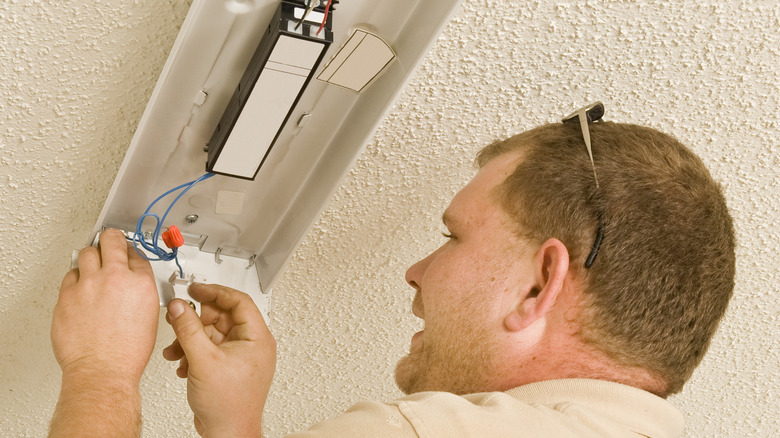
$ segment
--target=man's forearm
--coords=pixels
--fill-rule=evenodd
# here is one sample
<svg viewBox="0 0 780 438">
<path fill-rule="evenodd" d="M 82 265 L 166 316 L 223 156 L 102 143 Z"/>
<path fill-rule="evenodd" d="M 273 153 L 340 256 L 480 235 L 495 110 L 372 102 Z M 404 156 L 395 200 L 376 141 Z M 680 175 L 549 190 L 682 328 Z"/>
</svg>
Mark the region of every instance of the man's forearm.
<svg viewBox="0 0 780 438">
<path fill-rule="evenodd" d="M 60 397 L 50 427 L 49 438 L 89 437 L 139 437 L 141 428 L 141 401 L 138 385 L 129 384 L 118 379 L 96 379 L 91 376 L 79 375 L 81 376 L 63 376 Z"/>
</svg>

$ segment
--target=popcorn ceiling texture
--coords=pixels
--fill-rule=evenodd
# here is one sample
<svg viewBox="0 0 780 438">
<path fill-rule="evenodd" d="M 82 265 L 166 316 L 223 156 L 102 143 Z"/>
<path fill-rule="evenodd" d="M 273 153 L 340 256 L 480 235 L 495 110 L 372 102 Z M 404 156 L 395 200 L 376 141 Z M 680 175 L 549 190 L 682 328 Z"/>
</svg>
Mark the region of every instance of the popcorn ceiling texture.
<svg viewBox="0 0 780 438">
<path fill-rule="evenodd" d="M 482 144 L 558 118 L 588 101 L 603 100 L 608 119 L 649 125 L 673 134 L 696 151 L 723 185 L 735 220 L 738 240 L 738 274 L 734 300 L 707 356 L 683 392 L 671 400 L 687 414 L 686 436 L 777 436 L 780 432 L 780 364 L 777 269 L 780 264 L 780 206 L 778 137 L 780 41 L 780 7 L 776 1 L 720 1 L 676 2 L 585 0 L 558 1 L 466 0 L 293 258 L 274 291 L 271 326 L 279 342 L 279 363 L 264 422 L 269 437 L 300 429 L 342 411 L 360 399 L 390 399 L 399 395 L 391 377 L 396 360 L 407 351 L 410 337 L 421 326 L 410 313 L 411 289 L 402 281 L 406 267 L 441 244 L 439 217 L 452 195 L 473 175 L 472 157 Z M 97 216 L 190 2 L 163 0 L 71 2 L 9 0 L 0 3 L 0 325 L 0 430 L 3 436 L 44 436 L 59 388 L 59 371 L 50 351 L 48 331 L 59 282 L 68 265 L 70 250 L 81 245 Z M 142 383 L 146 436 L 194 436 L 184 385 L 158 351 L 174 337 L 162 318 L 157 349 Z"/>
</svg>

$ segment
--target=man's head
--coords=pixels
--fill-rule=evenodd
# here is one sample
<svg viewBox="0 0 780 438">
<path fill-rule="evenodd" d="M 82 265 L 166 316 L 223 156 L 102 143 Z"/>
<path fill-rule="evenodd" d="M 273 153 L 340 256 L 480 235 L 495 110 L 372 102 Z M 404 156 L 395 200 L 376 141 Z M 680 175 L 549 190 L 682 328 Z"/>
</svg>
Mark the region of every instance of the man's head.
<svg viewBox="0 0 780 438">
<path fill-rule="evenodd" d="M 410 354 L 399 363 L 397 381 L 403 390 L 435 389 L 452 390 L 452 386 L 430 384 L 433 377 L 452 382 L 457 374 L 453 367 L 465 368 L 472 377 L 498 369 L 492 362 L 512 360 L 500 351 L 515 348 L 518 339 L 533 340 L 550 320 L 529 318 L 535 322 L 522 330 L 523 338 L 512 337 L 512 344 L 500 344 L 510 324 L 508 303 L 541 296 L 550 306 L 535 301 L 537 313 L 559 308 L 562 297 L 574 288 L 579 291 L 577 311 L 566 315 L 574 322 L 574 337 L 624 368 L 646 370 L 665 385 L 655 391 L 662 395 L 678 392 L 702 358 L 732 293 L 734 270 L 734 242 L 732 224 L 721 191 L 698 158 L 673 138 L 649 128 L 613 123 L 590 124 L 594 160 L 600 184 L 598 191 L 578 124 L 550 124 L 486 147 L 478 154 L 479 174 L 453 201 L 448 212 L 473 201 L 468 192 L 483 200 L 469 204 L 482 215 L 495 216 L 493 228 L 466 221 L 484 242 L 481 254 L 474 248 L 472 258 L 434 282 L 428 271 L 451 253 L 453 245 L 466 245 L 456 238 L 410 269 L 406 279 L 419 291 L 415 301 L 416 315 L 425 317 L 426 327 Z M 559 272 L 563 263 L 549 263 L 557 254 L 568 259 L 563 284 L 552 297 L 540 292 L 553 272 Z M 600 213 L 604 219 L 604 239 L 594 264 L 588 270 L 583 266 L 595 238 Z M 431 315 L 434 297 L 459 316 Z M 462 390 L 494 388 L 472 379 Z M 471 285 L 456 282 L 469 276 Z M 414 379 L 430 383 L 411 385 Z"/>
<path fill-rule="evenodd" d="M 395 373 L 398 386 L 407 393 L 429 390 L 445 390 L 456 393 L 469 393 L 495 387 L 495 382 L 507 377 L 494 375 L 507 359 L 502 340 L 495 335 L 503 332 L 504 319 L 517 307 L 518 296 L 526 296 L 535 286 L 535 273 L 530 270 L 532 253 L 525 248 L 515 234 L 510 218 L 491 197 L 491 193 L 514 169 L 516 158 L 513 153 L 491 160 L 453 199 L 442 218 L 447 230 L 445 244 L 409 269 L 406 275 L 407 282 L 417 290 L 413 305 L 413 313 L 425 321 L 425 329 L 413 337 L 410 355 L 400 361 Z"/>
</svg>

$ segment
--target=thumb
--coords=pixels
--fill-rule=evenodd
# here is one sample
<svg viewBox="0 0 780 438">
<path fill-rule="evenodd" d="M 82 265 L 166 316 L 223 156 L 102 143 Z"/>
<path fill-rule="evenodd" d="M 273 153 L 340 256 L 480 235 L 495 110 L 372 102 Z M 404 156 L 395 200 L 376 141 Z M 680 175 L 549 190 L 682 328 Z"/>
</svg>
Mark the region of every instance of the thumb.
<svg viewBox="0 0 780 438">
<path fill-rule="evenodd" d="M 168 312 L 170 316 L 170 323 L 175 333 L 180 345 L 186 356 L 191 357 L 190 352 L 207 348 L 212 344 L 204 329 L 203 324 L 194 309 L 184 301 L 180 299 L 172 299 L 168 305 Z"/>
</svg>

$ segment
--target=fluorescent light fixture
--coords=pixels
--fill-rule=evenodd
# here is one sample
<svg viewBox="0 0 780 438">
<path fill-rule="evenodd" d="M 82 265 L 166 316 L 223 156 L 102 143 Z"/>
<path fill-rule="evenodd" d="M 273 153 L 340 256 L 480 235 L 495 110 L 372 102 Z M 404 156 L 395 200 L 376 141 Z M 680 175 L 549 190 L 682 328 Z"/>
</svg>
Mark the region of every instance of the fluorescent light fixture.
<svg viewBox="0 0 780 438">
<path fill-rule="evenodd" d="M 382 38 L 375 34 L 362 29 L 356 29 L 347 41 L 319 75 L 317 79 L 359 92 L 363 90 L 381 74 L 392 61 L 396 59 L 396 55 L 392 48 Z"/>
<path fill-rule="evenodd" d="M 300 20 L 295 18 L 305 11 L 300 5 L 282 2 L 246 70 L 208 144 L 207 171 L 244 179 L 254 179 L 281 131 L 332 40 L 332 34 L 328 28 L 317 34 L 319 26 L 306 22 L 299 26 Z"/>
<path fill-rule="evenodd" d="M 164 226 L 177 225 L 186 239 L 179 251 L 185 278 L 223 284 L 249 293 L 261 309 L 267 308 L 268 300 L 281 271 L 387 113 L 457 7 L 461 0 L 341 1 L 334 19 L 317 35 L 325 10 L 321 1 L 297 29 L 306 0 L 194 0 L 143 115 L 101 213 L 90 236 L 89 243 L 105 227 L 134 230 L 139 216 L 160 192 L 202 175 L 205 160 L 208 169 L 231 176 L 218 176 L 194 187 L 172 209 Z M 172 262 L 153 262 L 162 302 L 172 291 L 169 278 L 177 268 Z M 376 29 L 392 48 L 365 29 Z M 327 69 L 327 81 L 311 80 Z M 334 0 L 328 18 L 333 16 Z"/>
</svg>

